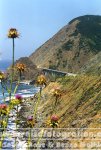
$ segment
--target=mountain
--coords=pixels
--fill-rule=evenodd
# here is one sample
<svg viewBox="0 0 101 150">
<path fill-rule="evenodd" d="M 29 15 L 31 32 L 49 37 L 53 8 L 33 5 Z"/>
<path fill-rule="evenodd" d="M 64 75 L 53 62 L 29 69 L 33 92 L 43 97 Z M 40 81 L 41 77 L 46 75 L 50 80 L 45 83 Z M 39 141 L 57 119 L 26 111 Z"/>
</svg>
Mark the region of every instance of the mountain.
<svg viewBox="0 0 101 150">
<path fill-rule="evenodd" d="M 92 58 L 101 51 L 101 16 L 89 15 L 84 15 L 86 16 L 81 16 L 76 18 L 72 20 L 65 26 L 56 34 L 50 39 L 46 42 L 33 53 L 31 54 L 29 58 L 39 67 L 45 67 L 60 70 L 76 73 L 77 72 Z"/>
</svg>

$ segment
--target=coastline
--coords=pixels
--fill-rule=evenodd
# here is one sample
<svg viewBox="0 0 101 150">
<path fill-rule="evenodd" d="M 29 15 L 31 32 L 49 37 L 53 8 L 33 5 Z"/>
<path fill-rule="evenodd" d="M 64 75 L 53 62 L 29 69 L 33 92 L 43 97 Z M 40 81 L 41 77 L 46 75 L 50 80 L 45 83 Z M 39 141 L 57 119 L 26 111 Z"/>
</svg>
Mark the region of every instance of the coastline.
<svg viewBox="0 0 101 150">
<path fill-rule="evenodd" d="M 33 83 L 33 85 L 28 83 L 30 83 L 30 80 L 25 80 L 21 82 L 20 82 L 16 92 L 15 95 L 18 94 L 22 96 L 23 98 L 27 98 L 32 97 L 40 90 L 40 87 L 33 86 L 35 85 Z M 0 84 L 0 100 L 2 104 L 4 102 L 3 98 L 4 99 L 2 92 L 2 88 Z M 9 100 L 9 95 L 7 91 L 5 91 L 4 95 L 5 93 L 5 102 L 7 102 L 8 104 Z M 14 89 L 15 89 L 16 83 L 17 82 L 12 82 L 14 83 L 13 88 Z M 12 98 L 14 98 L 15 97 L 13 93 L 12 94 Z"/>
<path fill-rule="evenodd" d="M 27 147 L 28 142 L 27 144 L 28 136 L 27 138 L 23 137 L 25 136 L 25 131 L 24 133 L 23 128 L 27 128 L 29 127 L 24 125 L 27 125 L 27 117 L 30 115 L 32 115 L 34 110 L 33 111 L 33 107 L 35 103 L 35 94 L 37 94 L 39 91 L 39 87 L 36 87 L 35 92 L 35 93 L 29 95 L 23 95 L 23 99 L 22 102 L 18 107 L 18 117 L 17 115 L 18 120 L 17 118 L 18 124 L 16 129 L 16 108 L 17 110 L 16 106 L 14 110 L 10 112 L 9 117 L 8 125 L 7 129 L 7 133 L 5 133 L 9 136 L 7 137 L 11 136 L 12 138 L 13 139 L 5 139 L 4 146 L 5 147 L 7 147 L 9 144 L 10 149 L 13 145 L 14 148 L 15 142 L 15 138 L 17 139 L 18 145 L 16 145 L 18 149 L 20 147 L 26 149 Z M 6 96 L 6 102 L 10 101 L 9 100 Z M 8 141 L 8 143 L 7 141 L 8 145 L 6 145 L 6 140 Z M 10 144 L 10 141 L 12 141 L 12 144 Z M 29 134 L 29 130 L 27 133 Z M 24 147 L 22 146 L 25 145 Z"/>
</svg>

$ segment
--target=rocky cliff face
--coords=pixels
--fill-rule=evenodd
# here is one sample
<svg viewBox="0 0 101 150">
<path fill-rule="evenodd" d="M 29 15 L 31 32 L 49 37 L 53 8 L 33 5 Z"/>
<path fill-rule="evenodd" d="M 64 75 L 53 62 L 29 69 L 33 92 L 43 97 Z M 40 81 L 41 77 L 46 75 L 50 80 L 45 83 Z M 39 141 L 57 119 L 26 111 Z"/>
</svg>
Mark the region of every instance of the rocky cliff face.
<svg viewBox="0 0 101 150">
<path fill-rule="evenodd" d="M 56 34 L 50 39 L 40 47 L 32 54 L 31 54 L 29 58 L 39 67 L 44 67 L 61 70 L 71 72 L 77 72 L 96 54 L 98 54 L 101 50 L 101 16 L 85 15 L 87 16 L 83 16 L 76 18 L 69 22 L 69 24 L 64 27 Z"/>
<path fill-rule="evenodd" d="M 25 79 L 29 80 L 33 79 L 31 80 L 35 79 L 39 71 L 36 66 L 30 59 L 29 57 L 23 57 L 21 58 L 14 63 L 22 63 L 26 65 L 26 68 L 24 74 L 23 72 L 23 76 L 25 77 Z"/>
</svg>

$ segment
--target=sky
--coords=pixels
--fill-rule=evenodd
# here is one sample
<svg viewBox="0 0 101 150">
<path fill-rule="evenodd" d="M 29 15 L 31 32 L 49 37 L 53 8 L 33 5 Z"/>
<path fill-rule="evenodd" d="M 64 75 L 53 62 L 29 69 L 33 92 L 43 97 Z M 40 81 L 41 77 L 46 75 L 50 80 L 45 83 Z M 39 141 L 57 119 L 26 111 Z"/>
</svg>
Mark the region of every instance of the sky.
<svg viewBox="0 0 101 150">
<path fill-rule="evenodd" d="M 12 40 L 7 38 L 7 34 L 9 29 L 11 28 L 15 28 L 19 31 L 20 35 L 19 39 L 15 39 L 15 59 L 22 57 L 28 56 L 32 53 L 39 47 L 43 44 L 55 34 L 63 27 L 68 24 L 69 21 L 79 16 L 86 15 L 101 15 L 101 0 L 0 0 L 0 55 L 0 59 L 12 59 Z"/>
</svg>

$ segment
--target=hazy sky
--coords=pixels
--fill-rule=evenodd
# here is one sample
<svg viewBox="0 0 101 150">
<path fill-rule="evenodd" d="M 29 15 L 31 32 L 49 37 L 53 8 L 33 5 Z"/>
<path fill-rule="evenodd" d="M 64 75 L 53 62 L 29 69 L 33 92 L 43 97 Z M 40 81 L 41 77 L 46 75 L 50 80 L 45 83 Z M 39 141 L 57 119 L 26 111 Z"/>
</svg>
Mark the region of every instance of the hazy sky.
<svg viewBox="0 0 101 150">
<path fill-rule="evenodd" d="M 101 0 L 0 0 L 0 54 L 2 51 L 2 59 L 11 59 L 12 55 L 12 40 L 7 38 L 7 33 L 9 28 L 17 28 L 20 33 L 20 38 L 15 40 L 15 55 L 16 59 L 23 56 L 29 56 L 34 50 L 40 46 L 50 38 L 60 29 L 67 24 L 72 19 L 79 16 L 88 14 L 97 15 L 101 15 Z"/>
</svg>

